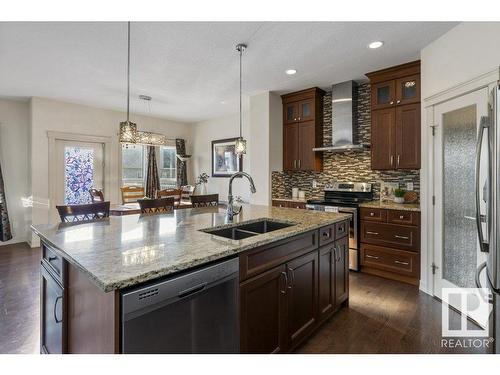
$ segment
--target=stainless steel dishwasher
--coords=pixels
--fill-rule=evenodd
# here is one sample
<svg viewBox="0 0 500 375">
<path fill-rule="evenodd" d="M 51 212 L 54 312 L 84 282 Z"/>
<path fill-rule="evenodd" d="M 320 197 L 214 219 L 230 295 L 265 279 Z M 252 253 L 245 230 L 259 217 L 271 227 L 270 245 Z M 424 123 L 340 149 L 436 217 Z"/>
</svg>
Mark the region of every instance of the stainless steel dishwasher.
<svg viewBox="0 0 500 375">
<path fill-rule="evenodd" d="M 189 272 L 175 277 L 125 292 L 121 294 L 122 310 L 121 324 L 122 330 L 122 353 L 239 353 L 239 264 L 238 257 Z"/>
</svg>

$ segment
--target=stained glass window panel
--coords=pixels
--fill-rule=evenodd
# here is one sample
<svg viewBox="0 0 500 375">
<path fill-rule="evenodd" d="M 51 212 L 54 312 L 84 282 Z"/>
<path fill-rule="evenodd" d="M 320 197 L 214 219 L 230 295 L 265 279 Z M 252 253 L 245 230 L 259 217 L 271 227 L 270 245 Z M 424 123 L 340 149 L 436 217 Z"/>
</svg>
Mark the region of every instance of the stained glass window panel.
<svg viewBox="0 0 500 375">
<path fill-rule="evenodd" d="M 64 198 L 65 204 L 82 204 L 91 203 L 89 191 L 93 186 L 94 168 L 94 149 L 75 147 L 65 147 L 64 157 L 65 165 L 65 196 Z"/>
</svg>

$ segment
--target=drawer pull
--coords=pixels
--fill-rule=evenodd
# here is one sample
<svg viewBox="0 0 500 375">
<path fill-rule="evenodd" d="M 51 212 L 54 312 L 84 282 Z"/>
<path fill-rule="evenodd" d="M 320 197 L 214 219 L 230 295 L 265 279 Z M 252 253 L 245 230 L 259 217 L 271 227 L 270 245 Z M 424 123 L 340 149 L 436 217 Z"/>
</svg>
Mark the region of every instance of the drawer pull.
<svg viewBox="0 0 500 375">
<path fill-rule="evenodd" d="M 57 260 L 57 256 L 49 256 L 48 261 L 49 262 L 56 260 Z"/>
<path fill-rule="evenodd" d="M 405 216 L 401 215 L 400 214 L 399 219 L 403 220 L 405 218 L 403 217 Z"/>
<path fill-rule="evenodd" d="M 366 258 L 369 258 L 377 260 L 380 258 L 377 256 L 375 256 L 367 254 L 366 255 L 365 254 Z"/>
<path fill-rule="evenodd" d="M 379 235 L 379 233 L 377 232 L 370 231 L 366 231 L 366 234 L 375 235 Z"/>
<path fill-rule="evenodd" d="M 370 216 L 373 217 L 375 215 L 374 212 L 370 212 Z"/>
<path fill-rule="evenodd" d="M 343 232 L 344 230 L 344 226 L 340 226 L 338 230 L 340 231 L 338 232 Z"/>
<path fill-rule="evenodd" d="M 322 236 L 327 239 L 330 237 L 330 233 L 327 231 L 323 232 L 322 231 Z"/>
<path fill-rule="evenodd" d="M 408 240 L 410 238 L 407 236 L 394 235 L 395 238 Z"/>
<path fill-rule="evenodd" d="M 407 262 L 395 260 L 394 263 L 407 266 L 408 264 L 409 266 L 409 262 Z"/>
</svg>

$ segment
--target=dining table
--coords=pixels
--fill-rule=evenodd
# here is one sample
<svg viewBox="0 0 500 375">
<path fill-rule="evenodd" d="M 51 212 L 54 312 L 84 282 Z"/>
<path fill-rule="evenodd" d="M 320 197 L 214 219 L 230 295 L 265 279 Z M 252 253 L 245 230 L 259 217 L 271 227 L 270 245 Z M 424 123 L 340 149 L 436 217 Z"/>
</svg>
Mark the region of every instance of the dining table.
<svg viewBox="0 0 500 375">
<path fill-rule="evenodd" d="M 134 202 L 133 203 L 119 204 L 115 204 L 110 206 L 110 216 L 120 216 L 127 215 L 140 214 L 141 212 L 139 204 L 140 203 Z M 174 209 L 184 209 L 194 207 L 190 201 L 176 201 L 174 204 Z"/>
</svg>

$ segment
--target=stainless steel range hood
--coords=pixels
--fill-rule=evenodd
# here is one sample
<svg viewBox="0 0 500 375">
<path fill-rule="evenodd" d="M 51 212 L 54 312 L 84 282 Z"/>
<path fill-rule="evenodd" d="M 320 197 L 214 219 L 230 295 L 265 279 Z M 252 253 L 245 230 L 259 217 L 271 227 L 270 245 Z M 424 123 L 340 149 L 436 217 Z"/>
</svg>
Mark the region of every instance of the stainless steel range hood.
<svg viewBox="0 0 500 375">
<path fill-rule="evenodd" d="M 357 107 L 356 98 L 357 84 L 353 80 L 332 85 L 332 144 L 328 146 L 313 148 L 313 151 L 345 152 L 346 151 L 362 151 L 367 147 L 356 142 L 355 135 L 357 128 Z"/>
</svg>

